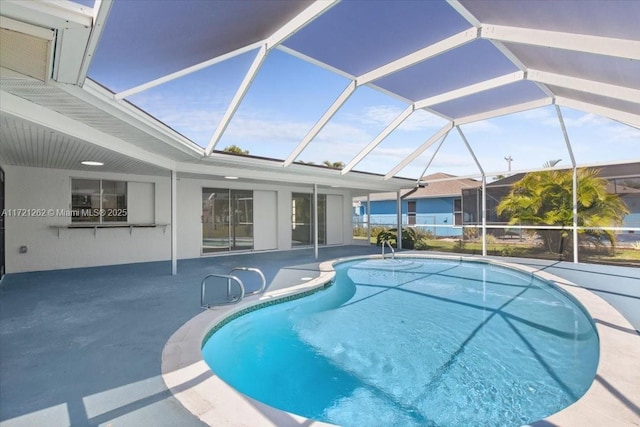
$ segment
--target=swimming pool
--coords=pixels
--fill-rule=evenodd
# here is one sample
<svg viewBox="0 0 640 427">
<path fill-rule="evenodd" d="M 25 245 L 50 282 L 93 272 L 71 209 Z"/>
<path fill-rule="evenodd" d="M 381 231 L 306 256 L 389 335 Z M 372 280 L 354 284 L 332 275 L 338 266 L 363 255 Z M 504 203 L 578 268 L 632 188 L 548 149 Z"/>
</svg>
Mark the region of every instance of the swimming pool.
<svg viewBox="0 0 640 427">
<path fill-rule="evenodd" d="M 233 320 L 213 334 L 203 347 L 203 356 L 218 376 L 243 393 L 272 406 L 308 417 L 342 425 L 519 425 L 541 419 L 569 405 L 583 394 L 592 382 L 598 361 L 598 339 L 590 320 L 579 306 L 548 283 L 523 273 L 489 264 L 446 260 L 403 259 L 354 261 L 337 265 L 335 285 L 326 290 L 300 300 L 264 308 Z"/>
</svg>

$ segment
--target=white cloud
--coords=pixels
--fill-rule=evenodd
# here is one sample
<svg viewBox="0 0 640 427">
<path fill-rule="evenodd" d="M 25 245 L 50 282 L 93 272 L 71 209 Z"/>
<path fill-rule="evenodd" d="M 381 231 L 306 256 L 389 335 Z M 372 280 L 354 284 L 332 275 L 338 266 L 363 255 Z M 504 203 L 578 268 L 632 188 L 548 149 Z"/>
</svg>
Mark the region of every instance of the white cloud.
<svg viewBox="0 0 640 427">
<path fill-rule="evenodd" d="M 475 133 L 476 134 L 481 133 L 502 134 L 502 129 L 497 125 L 487 120 L 470 123 L 462 126 L 463 132 Z"/>
</svg>

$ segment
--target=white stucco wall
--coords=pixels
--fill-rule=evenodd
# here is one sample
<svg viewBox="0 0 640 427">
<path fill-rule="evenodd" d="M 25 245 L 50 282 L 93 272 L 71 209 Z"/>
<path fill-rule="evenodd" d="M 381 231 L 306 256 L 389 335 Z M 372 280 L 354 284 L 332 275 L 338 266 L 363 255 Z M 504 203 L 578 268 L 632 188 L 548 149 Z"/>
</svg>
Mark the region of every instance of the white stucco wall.
<svg viewBox="0 0 640 427">
<path fill-rule="evenodd" d="M 97 229 L 63 229 L 57 230 L 51 226 L 71 225 L 71 218 L 59 214 L 58 210 L 69 210 L 71 202 L 71 178 L 107 179 L 132 182 L 128 205 L 132 219 L 142 220 L 153 217 L 156 223 L 170 224 L 170 205 L 169 178 L 94 172 L 88 172 L 9 166 L 5 166 L 5 209 L 29 210 L 28 214 L 22 211 L 16 216 L 6 216 L 6 255 L 7 273 L 130 263 L 170 259 L 170 228 L 137 228 Z M 144 188 L 155 188 L 155 194 L 149 195 Z M 19 253 L 20 246 L 27 246 L 27 253 Z M 34 217 L 33 212 L 43 216 Z M 145 205 L 153 202 L 153 206 Z"/>
<path fill-rule="evenodd" d="M 7 273 L 169 260 L 171 256 L 171 226 L 150 228 L 119 228 L 79 229 L 53 228 L 71 224 L 71 217 L 46 215 L 41 217 L 25 216 L 10 216 L 6 218 L 6 257 Z M 71 202 L 71 178 L 80 178 L 128 181 L 129 222 L 171 224 L 171 203 L 170 178 L 139 175 L 91 172 L 11 166 L 4 166 L 5 174 L 6 209 L 69 210 Z M 312 192 L 311 188 L 303 188 L 299 186 L 249 183 L 179 177 L 177 183 L 177 250 L 179 259 L 196 258 L 201 257 L 202 227 L 202 187 L 245 189 L 254 191 L 254 234 L 255 250 L 291 250 L 291 192 Z M 319 193 L 328 194 L 327 244 L 350 244 L 352 240 L 350 203 L 351 195 L 348 191 L 339 189 L 325 189 Z M 27 253 L 18 253 L 21 246 L 27 246 Z"/>
</svg>

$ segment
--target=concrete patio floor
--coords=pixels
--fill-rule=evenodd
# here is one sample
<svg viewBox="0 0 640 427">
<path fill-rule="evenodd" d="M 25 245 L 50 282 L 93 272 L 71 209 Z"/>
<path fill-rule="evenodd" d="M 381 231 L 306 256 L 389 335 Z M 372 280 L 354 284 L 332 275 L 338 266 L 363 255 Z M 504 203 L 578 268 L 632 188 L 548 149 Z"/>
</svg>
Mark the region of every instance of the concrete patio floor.
<svg viewBox="0 0 640 427">
<path fill-rule="evenodd" d="M 244 266 L 258 267 L 263 271 L 271 290 L 301 283 L 303 277 L 317 277 L 319 262 L 336 258 L 379 253 L 379 248 L 359 246 L 320 248 L 320 258 L 315 260 L 311 249 L 277 252 L 244 254 L 180 261 L 177 276 L 171 276 L 169 262 L 150 263 L 6 275 L 0 286 L 0 426 L 77 426 L 92 425 L 135 426 L 199 426 L 203 423 L 181 406 L 165 386 L 161 376 L 161 354 L 166 341 L 181 325 L 200 313 L 200 280 L 208 273 L 226 273 L 233 267 Z M 509 259 L 532 267 L 536 267 L 592 290 L 617 308 L 629 320 L 636 330 L 640 330 L 640 269 L 553 262 L 546 261 Z"/>
</svg>

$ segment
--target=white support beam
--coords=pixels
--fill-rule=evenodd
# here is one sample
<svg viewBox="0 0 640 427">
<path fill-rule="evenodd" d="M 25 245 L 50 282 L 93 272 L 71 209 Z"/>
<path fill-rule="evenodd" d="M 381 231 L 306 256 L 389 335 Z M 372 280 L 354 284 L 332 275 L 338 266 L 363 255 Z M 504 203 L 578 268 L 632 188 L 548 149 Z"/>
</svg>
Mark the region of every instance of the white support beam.
<svg viewBox="0 0 640 427">
<path fill-rule="evenodd" d="M 456 99 L 482 92 L 488 90 L 507 85 L 524 79 L 526 74 L 522 71 L 518 71 L 488 80 L 440 94 L 415 102 L 416 109 L 420 109 Z"/>
<path fill-rule="evenodd" d="M 440 138 L 447 133 L 453 128 L 454 124 L 453 122 L 449 122 L 444 126 L 424 143 L 403 160 L 391 170 L 384 176 L 384 180 L 390 179 L 397 173 L 405 167 L 419 156 L 427 149 L 432 145 Z"/>
<path fill-rule="evenodd" d="M 472 25 L 479 28 L 481 26 L 481 22 L 472 14 L 457 0 L 447 0 L 450 6 Z"/>
<path fill-rule="evenodd" d="M 333 73 L 349 80 L 354 80 L 358 77 L 348 73 L 342 70 L 325 63 L 288 47 L 284 45 L 279 45 L 276 49 L 294 57 Z"/>
<path fill-rule="evenodd" d="M 578 222 L 577 199 L 577 170 L 575 157 L 572 148 L 566 127 L 563 118 L 560 107 L 555 104 L 555 108 L 565 141 L 570 157 L 572 165 L 572 224 L 573 246 L 573 262 L 578 264 L 578 253 L 579 249 L 578 240 Z"/>
<path fill-rule="evenodd" d="M 317 135 L 350 97 L 356 89 L 356 85 L 355 81 L 351 81 L 349 84 L 322 116 L 314 125 L 299 144 L 284 162 L 282 166 L 287 167 L 292 164 L 295 160 L 308 145 Z"/>
<path fill-rule="evenodd" d="M 113 2 L 112 0 L 96 0 L 94 7 L 93 23 L 87 46 L 84 55 L 77 80 L 77 85 L 82 86 L 84 83 L 90 65 L 94 55 L 106 21 L 110 12 Z"/>
<path fill-rule="evenodd" d="M 609 108 L 594 104 L 563 97 L 556 97 L 555 103 L 558 105 L 605 117 L 639 128 L 640 126 L 640 115 Z"/>
<path fill-rule="evenodd" d="M 640 90 L 632 88 L 568 76 L 537 70 L 529 70 L 526 77 L 529 80 L 551 85 L 611 98 L 622 100 L 634 103 L 640 103 Z"/>
<path fill-rule="evenodd" d="M 468 141 L 461 128 L 457 125 L 456 124 L 456 128 L 463 141 L 472 157 L 478 168 L 480 172 L 483 177 L 485 176 L 485 173 L 481 165 Z"/>
<path fill-rule="evenodd" d="M 209 142 L 204 155 L 210 155 L 213 150 L 225 131 L 256 76 L 263 63 L 266 58 L 268 51 L 265 43 L 260 49 L 238 89 Z"/>
<path fill-rule="evenodd" d="M 397 230 L 396 247 L 398 250 L 402 250 L 402 190 L 398 189 L 397 192 L 396 210 L 397 216 Z"/>
<path fill-rule="evenodd" d="M 113 151 L 140 161 L 170 170 L 175 168 L 176 162 L 170 159 L 137 147 L 121 139 L 105 133 L 78 121 L 72 119 L 64 115 L 16 96 L 7 92 L 0 91 L 0 112 L 25 120 L 108 150 Z"/>
<path fill-rule="evenodd" d="M 319 234 L 319 229 L 318 206 L 318 186 L 315 182 L 313 185 L 313 230 L 314 252 L 314 259 L 318 260 Z"/>
<path fill-rule="evenodd" d="M 482 226 L 481 230 L 482 236 L 482 256 L 485 257 L 487 256 L 487 228 L 486 219 L 487 221 L 486 215 L 487 211 L 486 206 L 486 201 L 487 197 L 486 190 L 486 175 L 482 174 L 482 182 L 481 186 L 482 190 Z"/>
<path fill-rule="evenodd" d="M 399 114 L 394 120 L 361 151 L 341 170 L 341 174 L 344 175 L 350 171 L 367 155 L 376 147 L 409 117 L 414 111 L 414 105 L 409 105 L 406 109 Z"/>
<path fill-rule="evenodd" d="M 448 131 L 444 136 L 436 148 L 435 152 L 433 154 L 425 167 L 423 171 L 419 176 L 416 183 L 417 186 L 421 185 L 422 179 L 425 175 L 428 169 L 435 158 L 440 149 L 443 145 L 450 131 Z"/>
<path fill-rule="evenodd" d="M 324 13 L 339 2 L 339 0 L 317 0 L 271 35 L 266 42 L 267 48 L 269 50 L 277 46 L 288 38 L 307 25 L 319 16 Z"/>
<path fill-rule="evenodd" d="M 481 38 L 509 43 L 523 44 L 602 55 L 634 60 L 640 60 L 640 41 L 562 32 L 496 25 L 483 24 L 480 33 Z"/>
<path fill-rule="evenodd" d="M 550 98 L 546 98 L 538 100 L 523 103 L 485 112 L 464 117 L 455 120 L 456 125 L 462 125 L 489 119 L 506 115 L 520 112 L 542 107 L 552 105 L 554 101 Z"/>
<path fill-rule="evenodd" d="M 266 43 L 263 41 L 259 41 L 227 53 L 197 64 L 169 74 L 126 90 L 113 95 L 114 99 L 120 100 L 149 89 L 176 79 L 193 73 L 203 69 L 251 51 L 257 49 Z"/>
<path fill-rule="evenodd" d="M 424 61 L 428 59 L 444 53 L 475 40 L 479 37 L 479 32 L 477 28 L 472 28 L 449 37 L 389 63 L 362 75 L 357 78 L 357 82 L 358 86 L 366 84 Z"/>
<path fill-rule="evenodd" d="M 566 145 L 570 158 L 573 169 L 576 167 L 576 161 L 565 124 L 559 105 L 554 105 L 561 128 Z"/>
<path fill-rule="evenodd" d="M 171 267 L 171 274 L 176 276 L 177 272 L 177 240 L 178 236 L 177 229 L 177 174 L 175 170 L 172 170 L 171 173 Z"/>
</svg>

